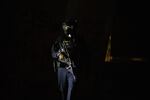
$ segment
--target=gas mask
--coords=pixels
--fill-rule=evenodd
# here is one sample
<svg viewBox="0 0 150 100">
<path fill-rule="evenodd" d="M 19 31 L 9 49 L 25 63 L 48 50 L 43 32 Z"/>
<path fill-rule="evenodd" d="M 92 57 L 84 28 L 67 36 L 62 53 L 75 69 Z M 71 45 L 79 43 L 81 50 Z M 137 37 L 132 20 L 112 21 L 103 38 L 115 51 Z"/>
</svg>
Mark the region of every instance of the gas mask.
<svg viewBox="0 0 150 100">
<path fill-rule="evenodd" d="M 62 29 L 63 29 L 64 35 L 65 36 L 65 42 L 67 46 L 69 46 L 69 47 L 73 45 L 75 41 L 76 28 L 77 28 L 77 19 L 67 19 L 62 23 Z M 69 45 L 71 45 L 69 46 Z"/>
<path fill-rule="evenodd" d="M 73 30 L 74 29 L 73 25 L 68 25 L 64 22 L 62 26 L 64 33 L 68 38 L 72 38 Z"/>
</svg>

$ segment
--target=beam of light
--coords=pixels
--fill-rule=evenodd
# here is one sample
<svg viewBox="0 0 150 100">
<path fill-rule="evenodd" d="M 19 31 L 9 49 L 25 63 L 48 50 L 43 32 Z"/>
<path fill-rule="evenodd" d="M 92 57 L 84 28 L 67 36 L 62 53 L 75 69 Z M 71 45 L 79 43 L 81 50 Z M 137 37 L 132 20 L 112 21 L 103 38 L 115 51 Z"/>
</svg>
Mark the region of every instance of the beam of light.
<svg viewBox="0 0 150 100">
<path fill-rule="evenodd" d="M 146 62 L 147 60 L 143 58 L 137 57 L 127 57 L 129 58 L 123 57 L 113 57 L 113 60 L 112 62 L 116 61 L 114 62 Z"/>
<path fill-rule="evenodd" d="M 136 61 L 140 62 L 144 60 L 141 58 L 133 57 L 135 58 L 130 58 L 131 61 Z"/>
<path fill-rule="evenodd" d="M 109 37 L 107 49 L 105 58 L 105 62 L 111 62 L 112 61 L 111 48 L 111 35 L 109 35 Z"/>
</svg>

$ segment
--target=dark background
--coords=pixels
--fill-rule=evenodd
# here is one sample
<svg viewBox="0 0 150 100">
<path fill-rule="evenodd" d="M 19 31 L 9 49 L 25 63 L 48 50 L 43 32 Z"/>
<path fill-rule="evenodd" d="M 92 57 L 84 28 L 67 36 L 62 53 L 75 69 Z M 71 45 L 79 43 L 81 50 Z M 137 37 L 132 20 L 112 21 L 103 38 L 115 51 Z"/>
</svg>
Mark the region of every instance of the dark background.
<svg viewBox="0 0 150 100">
<path fill-rule="evenodd" d="M 2 26 L 1 33 L 1 37 L 2 43 L 1 47 L 3 70 L 4 74 L 2 80 L 4 80 L 2 84 L 3 99 L 6 100 L 10 99 L 29 100 L 33 99 L 50 100 L 58 100 L 58 93 L 55 74 L 52 67 L 52 61 L 50 53 L 50 49 L 53 42 L 59 34 L 61 20 L 66 16 L 76 16 L 79 20 L 79 30 L 78 37 L 81 41 L 80 46 L 81 56 L 80 54 L 81 67 L 78 72 L 79 80 L 78 84 L 76 86 L 74 94 L 74 98 L 79 100 L 87 98 L 92 99 L 99 98 L 97 99 L 112 100 L 112 99 L 125 100 L 130 99 L 135 100 L 139 98 L 144 91 L 143 91 L 146 87 L 148 74 L 144 70 L 143 63 L 130 63 L 126 62 L 120 63 L 104 63 L 105 54 L 107 45 L 108 35 L 112 33 L 112 55 L 115 57 L 124 57 L 126 58 L 134 56 L 141 57 L 147 59 L 148 57 L 148 32 L 149 34 L 148 25 L 148 3 L 139 1 L 134 1 L 128 0 L 124 1 L 118 0 L 44 0 L 40 1 L 36 0 L 26 0 L 16 1 L 6 0 L 2 2 L 1 22 Z M 140 64 L 140 67 L 136 66 Z"/>
</svg>

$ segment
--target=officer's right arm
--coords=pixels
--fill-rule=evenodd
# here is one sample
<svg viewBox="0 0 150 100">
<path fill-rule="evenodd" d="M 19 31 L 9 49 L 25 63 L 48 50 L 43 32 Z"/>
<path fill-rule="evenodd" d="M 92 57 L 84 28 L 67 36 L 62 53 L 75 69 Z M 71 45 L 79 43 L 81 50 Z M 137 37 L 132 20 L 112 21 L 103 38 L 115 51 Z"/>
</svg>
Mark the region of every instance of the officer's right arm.
<svg viewBox="0 0 150 100">
<path fill-rule="evenodd" d="M 57 58 L 58 60 L 57 53 L 56 43 L 54 43 L 51 48 L 51 56 L 53 60 L 54 73 L 55 71 L 56 73 L 57 68 L 56 61 L 58 61 Z"/>
<path fill-rule="evenodd" d="M 51 50 L 51 54 L 53 59 L 58 59 L 59 49 L 57 45 L 57 43 L 54 43 L 52 46 Z"/>
</svg>

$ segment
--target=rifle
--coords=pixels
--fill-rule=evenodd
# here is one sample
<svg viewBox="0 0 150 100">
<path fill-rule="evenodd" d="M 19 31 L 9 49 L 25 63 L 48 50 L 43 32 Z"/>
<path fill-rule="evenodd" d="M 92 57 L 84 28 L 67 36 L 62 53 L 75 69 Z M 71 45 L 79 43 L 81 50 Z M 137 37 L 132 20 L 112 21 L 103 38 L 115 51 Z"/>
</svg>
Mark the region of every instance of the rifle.
<svg viewBox="0 0 150 100">
<path fill-rule="evenodd" d="M 60 46 L 59 55 L 62 53 L 65 54 L 63 56 L 65 55 L 66 57 L 62 57 L 62 59 L 59 59 L 60 61 L 65 63 L 69 66 L 65 67 L 73 76 L 75 81 L 75 74 L 74 76 L 72 65 L 73 67 L 72 61 L 69 54 L 68 49 L 67 49 L 65 44 L 63 40 L 63 43 L 61 44 L 59 43 Z"/>
</svg>

